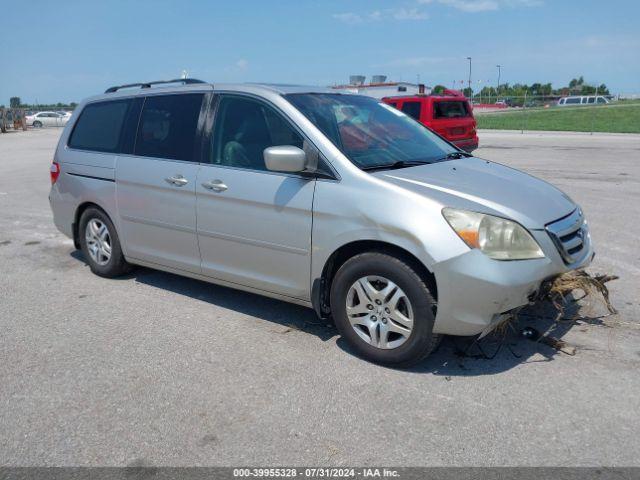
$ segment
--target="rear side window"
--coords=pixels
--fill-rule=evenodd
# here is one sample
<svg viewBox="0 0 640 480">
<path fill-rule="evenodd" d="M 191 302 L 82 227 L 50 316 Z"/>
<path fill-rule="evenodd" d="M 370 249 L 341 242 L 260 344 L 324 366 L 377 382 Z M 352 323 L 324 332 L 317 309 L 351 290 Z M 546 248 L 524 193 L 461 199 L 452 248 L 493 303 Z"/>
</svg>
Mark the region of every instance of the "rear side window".
<svg viewBox="0 0 640 480">
<path fill-rule="evenodd" d="M 404 102 L 401 110 L 408 115 L 414 119 L 419 120 L 420 118 L 421 106 L 421 102 L 412 101 L 410 102 Z"/>
<path fill-rule="evenodd" d="M 566 104 L 580 104 L 581 102 L 581 98 L 577 97 L 572 97 L 574 98 L 567 98 L 565 101 Z"/>
<path fill-rule="evenodd" d="M 434 103 L 434 119 L 440 119 L 459 118 L 466 117 L 470 115 L 469 109 L 467 103 L 463 101 L 438 101 Z"/>
<path fill-rule="evenodd" d="M 187 161 L 196 161 L 196 150 L 197 126 L 204 94 L 177 94 L 175 95 L 163 95 L 147 97 L 145 101 L 139 124 L 135 146 L 135 155 Z"/>
<path fill-rule="evenodd" d="M 81 114 L 75 126 L 68 143 L 69 147 L 77 149 L 102 152 L 113 153 L 118 151 L 123 123 L 132 99 L 94 103 L 86 105 Z"/>
</svg>

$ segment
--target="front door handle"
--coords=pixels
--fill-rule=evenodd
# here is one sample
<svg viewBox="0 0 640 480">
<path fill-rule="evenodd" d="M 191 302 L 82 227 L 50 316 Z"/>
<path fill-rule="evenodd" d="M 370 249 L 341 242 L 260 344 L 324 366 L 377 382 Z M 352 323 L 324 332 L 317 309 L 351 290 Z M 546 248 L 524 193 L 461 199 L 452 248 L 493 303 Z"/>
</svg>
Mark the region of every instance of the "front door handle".
<svg viewBox="0 0 640 480">
<path fill-rule="evenodd" d="M 172 177 L 169 177 L 165 179 L 168 183 L 173 184 L 173 185 L 182 187 L 188 183 L 188 180 L 181 175 L 180 176 L 179 174 Z"/>
<path fill-rule="evenodd" d="M 201 183 L 204 188 L 218 192 L 221 192 L 226 190 L 229 188 L 220 180 L 217 179 L 212 181 Z"/>
</svg>

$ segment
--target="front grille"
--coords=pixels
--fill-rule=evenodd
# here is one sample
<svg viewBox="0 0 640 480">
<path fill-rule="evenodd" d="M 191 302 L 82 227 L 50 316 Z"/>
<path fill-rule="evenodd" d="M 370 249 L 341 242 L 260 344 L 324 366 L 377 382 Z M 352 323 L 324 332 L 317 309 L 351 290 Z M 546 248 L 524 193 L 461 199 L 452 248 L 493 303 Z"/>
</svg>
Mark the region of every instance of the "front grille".
<svg viewBox="0 0 640 480">
<path fill-rule="evenodd" d="M 545 227 L 564 261 L 568 265 L 575 263 L 582 259 L 588 251 L 589 234 L 587 224 L 583 216 L 582 211 L 578 208 L 569 215 L 549 224 Z"/>
</svg>

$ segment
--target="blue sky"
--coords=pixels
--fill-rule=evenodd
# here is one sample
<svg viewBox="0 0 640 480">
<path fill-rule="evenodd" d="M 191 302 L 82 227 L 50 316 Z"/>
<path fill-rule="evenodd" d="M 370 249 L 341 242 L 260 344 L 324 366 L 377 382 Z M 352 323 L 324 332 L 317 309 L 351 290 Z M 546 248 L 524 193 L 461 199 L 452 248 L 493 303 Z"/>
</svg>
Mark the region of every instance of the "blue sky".
<svg viewBox="0 0 640 480">
<path fill-rule="evenodd" d="M 608 2 L 547 0 L 386 0 L 181 1 L 166 0 L 144 1 L 2 1 L 3 46 L 0 50 L 0 104 L 7 104 L 11 95 L 19 96 L 26 102 L 77 101 L 115 84 L 178 77 L 184 68 L 193 77 L 215 82 L 260 81 L 322 85 L 347 82 L 349 74 L 387 74 L 391 80 L 416 81 L 417 76 L 428 85 L 466 80 L 468 72 L 467 56 L 472 56 L 474 85 L 495 84 L 497 77 L 496 63 L 503 65 L 502 80 L 510 82 L 553 82 L 555 87 L 564 85 L 575 75 L 583 75 L 588 82 L 606 83 L 615 92 L 640 93 L 640 1 L 626 0 Z"/>
</svg>

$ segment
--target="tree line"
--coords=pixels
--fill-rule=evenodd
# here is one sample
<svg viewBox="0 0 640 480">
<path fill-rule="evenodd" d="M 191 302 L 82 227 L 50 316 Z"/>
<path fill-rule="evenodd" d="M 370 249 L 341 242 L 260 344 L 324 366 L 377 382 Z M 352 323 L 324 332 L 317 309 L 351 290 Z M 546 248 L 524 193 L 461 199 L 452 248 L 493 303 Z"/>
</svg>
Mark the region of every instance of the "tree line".
<svg viewBox="0 0 640 480">
<path fill-rule="evenodd" d="M 10 98 L 9 105 L 10 108 L 18 108 L 32 110 L 73 110 L 77 106 L 77 102 L 64 103 L 60 102 L 53 104 L 27 104 L 23 103 L 20 97 L 15 96 Z M 5 105 L 0 105 L 0 108 L 5 108 Z"/>
<path fill-rule="evenodd" d="M 521 103 L 525 97 L 557 97 L 573 95 L 611 95 L 608 87 L 603 83 L 599 85 L 593 85 L 585 83 L 583 76 L 571 80 L 567 86 L 554 89 L 551 83 L 534 83 L 530 85 L 518 83 L 513 84 L 505 83 L 496 87 L 490 86 L 486 86 L 479 90 L 473 91 L 467 87 L 461 91 L 468 98 L 480 101 L 494 102 L 500 99 L 518 99 Z M 438 85 L 433 88 L 432 92 L 436 94 L 443 93 L 447 88 L 442 85 Z"/>
</svg>

